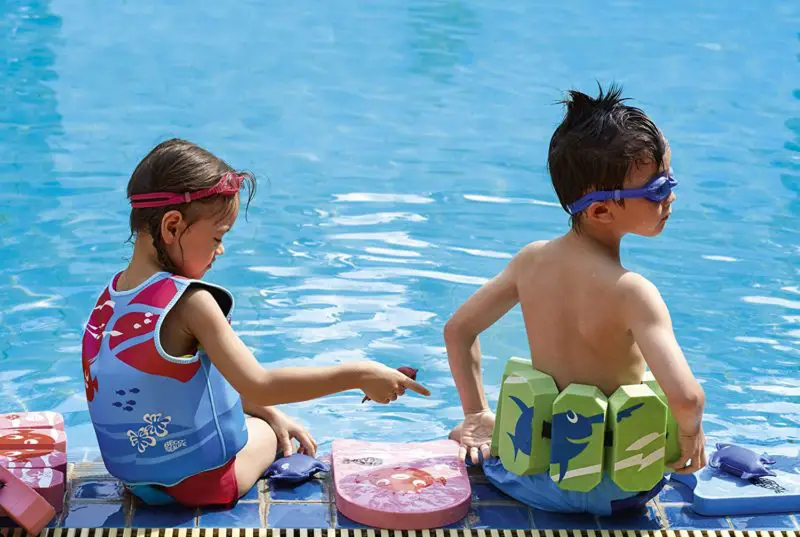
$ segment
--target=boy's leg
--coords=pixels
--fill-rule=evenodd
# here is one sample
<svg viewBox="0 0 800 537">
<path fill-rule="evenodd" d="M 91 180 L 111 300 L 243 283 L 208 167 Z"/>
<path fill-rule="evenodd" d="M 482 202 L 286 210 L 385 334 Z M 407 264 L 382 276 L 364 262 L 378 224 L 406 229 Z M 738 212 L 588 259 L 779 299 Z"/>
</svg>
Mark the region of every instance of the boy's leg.
<svg viewBox="0 0 800 537">
<path fill-rule="evenodd" d="M 277 450 L 277 439 L 275 433 L 267 422 L 261 419 L 253 417 L 248 417 L 246 423 L 248 434 L 248 441 L 244 448 L 237 454 L 234 468 L 240 497 L 248 492 L 274 461 Z"/>
</svg>

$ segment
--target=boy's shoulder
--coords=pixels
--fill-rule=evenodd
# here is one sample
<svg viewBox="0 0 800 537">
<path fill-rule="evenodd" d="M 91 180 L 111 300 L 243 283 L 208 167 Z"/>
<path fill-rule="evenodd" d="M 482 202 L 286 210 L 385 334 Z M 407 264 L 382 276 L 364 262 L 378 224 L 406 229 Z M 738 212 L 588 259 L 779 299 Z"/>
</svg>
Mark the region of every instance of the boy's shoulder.
<svg viewBox="0 0 800 537">
<path fill-rule="evenodd" d="M 511 259 L 503 272 L 505 276 L 510 278 L 515 281 L 522 275 L 529 272 L 529 270 L 537 261 L 543 249 L 551 242 L 547 240 L 541 240 L 529 243 L 519 250 Z"/>
<path fill-rule="evenodd" d="M 624 268 L 623 271 L 617 283 L 617 287 L 620 293 L 634 299 L 639 298 L 643 298 L 654 295 L 660 297 L 660 293 L 656 285 L 644 276 L 639 273 Z"/>
<path fill-rule="evenodd" d="M 529 243 L 519 250 L 512 260 L 512 263 L 517 262 L 517 263 L 530 261 L 536 258 L 537 256 L 551 241 L 547 240 L 539 240 Z"/>
<path fill-rule="evenodd" d="M 662 319 L 670 317 L 666 305 L 659 290 L 655 284 L 641 274 L 631 271 L 625 271 L 616 284 L 616 289 L 625 313 L 628 318 L 658 318 Z"/>
</svg>

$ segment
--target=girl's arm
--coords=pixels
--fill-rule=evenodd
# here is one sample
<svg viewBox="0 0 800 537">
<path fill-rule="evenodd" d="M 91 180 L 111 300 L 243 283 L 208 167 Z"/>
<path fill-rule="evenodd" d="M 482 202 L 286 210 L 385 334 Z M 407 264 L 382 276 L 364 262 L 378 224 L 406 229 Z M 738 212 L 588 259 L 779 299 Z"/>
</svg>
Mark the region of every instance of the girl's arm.
<svg viewBox="0 0 800 537">
<path fill-rule="evenodd" d="M 256 405 L 269 406 L 308 400 L 347 390 L 360 388 L 373 400 L 384 403 L 394 400 L 408 388 L 426 396 L 431 394 L 425 387 L 396 370 L 373 361 L 362 361 L 324 367 L 290 367 L 267 370 L 262 367 L 231 327 L 215 299 L 208 290 L 199 288 L 188 290 L 176 308 L 182 324 L 191 335 L 196 338 L 214 364 L 242 398 Z"/>
</svg>

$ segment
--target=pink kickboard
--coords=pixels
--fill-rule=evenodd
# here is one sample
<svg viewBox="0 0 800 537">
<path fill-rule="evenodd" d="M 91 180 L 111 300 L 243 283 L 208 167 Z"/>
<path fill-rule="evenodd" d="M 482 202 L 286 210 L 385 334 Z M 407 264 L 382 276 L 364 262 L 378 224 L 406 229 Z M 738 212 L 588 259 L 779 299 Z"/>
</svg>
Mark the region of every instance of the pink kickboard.
<svg viewBox="0 0 800 537">
<path fill-rule="evenodd" d="M 0 480 L 4 484 L 0 491 L 0 508 L 4 509 L 5 513 L 32 535 L 38 535 L 55 515 L 55 510 L 41 495 L 27 485 L 23 480 L 10 470 L 0 467 Z"/>
<path fill-rule="evenodd" d="M 0 429 L 0 449 L 26 449 L 41 448 L 59 451 L 66 452 L 66 433 L 62 430 L 55 429 L 25 428 L 19 428 L 17 429 Z"/>
<path fill-rule="evenodd" d="M 0 429 L 18 429 L 22 428 L 31 429 L 51 429 L 64 430 L 64 423 L 62 415 L 60 413 L 49 411 L 41 412 L 22 412 L 16 413 L 0 414 Z"/>
<path fill-rule="evenodd" d="M 417 443 L 377 443 L 348 440 L 335 440 L 332 449 L 334 487 L 337 509 L 347 517 L 361 524 L 384 529 L 409 530 L 438 528 L 455 522 L 466 516 L 470 505 L 471 489 L 464 462 L 458 459 L 459 446 L 455 441 L 445 440 Z"/>
<path fill-rule="evenodd" d="M 20 469 L 7 469 L 40 495 L 54 508 L 56 512 L 61 512 L 63 509 L 65 486 L 64 474 L 62 472 L 48 468 L 24 468 Z M 2 516 L 3 509 L 0 507 L 0 516 Z"/>
<path fill-rule="evenodd" d="M 6 449 L 0 448 L 0 465 L 9 469 L 28 468 L 51 468 L 66 474 L 67 457 L 65 453 L 46 448 L 43 449 L 39 448 Z"/>
</svg>

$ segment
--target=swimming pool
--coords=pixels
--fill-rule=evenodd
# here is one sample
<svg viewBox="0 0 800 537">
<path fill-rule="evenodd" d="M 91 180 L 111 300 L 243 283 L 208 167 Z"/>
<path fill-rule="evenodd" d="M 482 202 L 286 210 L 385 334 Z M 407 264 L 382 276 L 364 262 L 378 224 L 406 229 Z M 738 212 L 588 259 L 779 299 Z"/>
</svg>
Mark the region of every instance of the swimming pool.
<svg viewBox="0 0 800 537">
<path fill-rule="evenodd" d="M 325 449 L 335 437 L 399 440 L 440 438 L 461 418 L 457 394 L 449 376 L 441 333 L 449 314 L 526 242 L 551 237 L 566 229 L 567 217 L 557 205 L 545 170 L 546 146 L 562 111 L 554 103 L 569 86 L 591 91 L 595 80 L 620 82 L 668 134 L 681 187 L 667 232 L 655 240 L 631 239 L 624 244 L 624 262 L 656 282 L 670 307 L 680 343 L 708 395 L 706 430 L 709 437 L 796 451 L 800 430 L 800 269 L 800 79 L 798 75 L 800 4 L 787 0 L 743 4 L 679 1 L 668 6 L 628 1 L 533 5 L 523 1 L 412 0 L 383 2 L 296 2 L 291 6 L 243 2 L 227 7 L 210 1 L 134 2 L 101 8 L 73 0 L 10 0 L 0 4 L 0 219 L 4 231 L 0 240 L 0 410 L 55 409 L 66 415 L 73 458 L 95 449 L 79 369 L 81 329 L 101 287 L 129 256 L 125 183 L 136 162 L 157 142 L 172 135 L 191 139 L 258 175 L 261 187 L 246 222 L 241 218 L 209 279 L 230 288 L 236 297 L 235 327 L 266 367 L 372 358 L 393 366 L 414 365 L 434 395 L 427 399 L 409 396 L 390 406 L 362 405 L 356 392 L 291 406 L 287 411 L 305 421 Z M 482 337 L 486 379 L 493 404 L 505 358 L 528 352 L 518 309 Z"/>
</svg>

